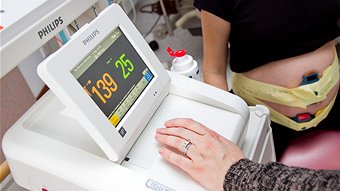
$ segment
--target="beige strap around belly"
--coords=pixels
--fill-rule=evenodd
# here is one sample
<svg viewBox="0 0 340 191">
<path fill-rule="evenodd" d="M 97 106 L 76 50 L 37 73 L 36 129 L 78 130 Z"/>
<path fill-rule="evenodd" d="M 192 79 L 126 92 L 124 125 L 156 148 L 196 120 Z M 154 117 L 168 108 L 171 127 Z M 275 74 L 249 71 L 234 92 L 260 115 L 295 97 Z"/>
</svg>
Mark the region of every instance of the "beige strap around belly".
<svg viewBox="0 0 340 191">
<path fill-rule="evenodd" d="M 239 92 L 245 95 L 251 95 L 251 96 L 259 99 L 276 103 L 288 106 L 295 107 L 305 108 L 309 105 L 325 100 L 328 94 L 337 83 L 339 79 L 339 66 L 337 57 L 335 57 L 333 64 L 326 69 L 323 73 L 322 77 L 318 81 L 311 84 L 304 85 L 294 88 L 289 89 L 284 87 L 278 86 L 273 85 L 257 81 L 248 78 L 242 74 L 236 73 L 233 74 L 233 89 L 235 93 Z"/>
<path fill-rule="evenodd" d="M 332 89 L 339 82 L 339 64 L 337 56 L 336 56 L 334 61 L 323 73 L 322 77 L 316 82 L 290 89 L 265 83 L 253 80 L 248 78 L 242 74 L 236 73 L 233 74 L 233 91 L 242 98 L 250 105 L 262 104 L 265 105 L 261 100 L 263 100 L 280 104 L 293 107 L 307 108 L 307 106 L 324 100 Z M 290 128 L 298 131 L 307 129 L 316 125 L 322 121 L 328 114 L 334 104 L 336 97 L 336 95 L 333 100 L 327 106 L 316 113 L 314 119 L 307 122 L 299 123 L 291 119 L 268 106 L 271 112 L 271 119 L 273 121 Z"/>
<path fill-rule="evenodd" d="M 307 122 L 299 123 L 291 119 L 277 111 L 268 106 L 267 107 L 269 108 L 271 115 L 271 120 L 277 123 L 297 131 L 305 130 L 318 125 L 322 120 L 326 118 L 334 104 L 336 97 L 336 95 L 331 102 L 324 108 L 318 111 L 315 115 L 314 119 L 311 119 L 313 120 Z M 259 104 L 265 105 L 264 103 L 257 99 L 251 96 L 246 96 L 244 99 L 242 96 L 244 95 L 239 95 L 250 105 L 254 105 Z"/>
</svg>

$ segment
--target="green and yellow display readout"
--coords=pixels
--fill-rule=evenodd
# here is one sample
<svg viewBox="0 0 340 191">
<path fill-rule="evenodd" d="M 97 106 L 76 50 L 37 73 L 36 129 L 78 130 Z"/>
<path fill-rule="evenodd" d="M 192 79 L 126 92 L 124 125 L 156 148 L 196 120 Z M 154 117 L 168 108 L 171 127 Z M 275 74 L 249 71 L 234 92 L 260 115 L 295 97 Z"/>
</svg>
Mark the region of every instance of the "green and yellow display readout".
<svg viewBox="0 0 340 191">
<path fill-rule="evenodd" d="M 119 28 L 117 28 L 85 58 L 71 71 L 73 75 L 83 87 L 86 92 L 92 99 L 115 127 L 117 127 L 119 123 L 148 85 L 152 80 L 154 76 L 126 37 Z"/>
</svg>

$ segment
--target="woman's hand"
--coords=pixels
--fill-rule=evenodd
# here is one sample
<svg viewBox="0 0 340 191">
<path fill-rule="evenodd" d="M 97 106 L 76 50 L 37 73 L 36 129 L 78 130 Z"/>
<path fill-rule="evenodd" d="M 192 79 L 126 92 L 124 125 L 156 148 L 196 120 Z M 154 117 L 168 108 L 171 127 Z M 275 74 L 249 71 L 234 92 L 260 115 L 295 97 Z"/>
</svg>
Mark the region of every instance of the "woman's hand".
<svg viewBox="0 0 340 191">
<path fill-rule="evenodd" d="M 228 170 L 231 166 L 233 164 L 244 157 L 243 153 L 236 145 L 205 126 L 191 119 L 178 118 L 180 119 L 173 119 L 165 122 L 165 128 L 157 129 L 155 139 L 161 143 L 172 148 L 170 149 L 163 147 L 158 151 L 166 160 L 182 169 L 190 175 L 195 180 L 207 189 L 216 191 L 223 190 L 223 186 L 224 178 Z"/>
</svg>

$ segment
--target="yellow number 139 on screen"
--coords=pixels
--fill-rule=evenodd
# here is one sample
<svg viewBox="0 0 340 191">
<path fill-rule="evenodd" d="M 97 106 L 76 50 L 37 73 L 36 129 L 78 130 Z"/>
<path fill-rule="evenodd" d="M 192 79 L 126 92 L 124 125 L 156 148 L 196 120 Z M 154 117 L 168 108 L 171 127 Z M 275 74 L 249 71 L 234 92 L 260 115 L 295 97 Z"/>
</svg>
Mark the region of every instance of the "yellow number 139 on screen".
<svg viewBox="0 0 340 191">
<path fill-rule="evenodd" d="M 118 87 L 116 83 L 110 75 L 111 74 L 105 73 L 102 75 L 102 79 L 97 80 L 96 85 L 91 87 L 91 92 L 97 95 L 104 104 L 108 101 L 107 100 L 111 98 L 112 94 L 112 93 L 116 91 Z M 102 89 L 103 93 L 104 94 L 100 93 L 98 89 Z M 91 96 L 92 96 L 88 91 L 86 92 Z M 86 87 L 84 87 L 85 89 L 86 91 Z M 90 81 L 89 83 L 91 83 Z"/>
</svg>

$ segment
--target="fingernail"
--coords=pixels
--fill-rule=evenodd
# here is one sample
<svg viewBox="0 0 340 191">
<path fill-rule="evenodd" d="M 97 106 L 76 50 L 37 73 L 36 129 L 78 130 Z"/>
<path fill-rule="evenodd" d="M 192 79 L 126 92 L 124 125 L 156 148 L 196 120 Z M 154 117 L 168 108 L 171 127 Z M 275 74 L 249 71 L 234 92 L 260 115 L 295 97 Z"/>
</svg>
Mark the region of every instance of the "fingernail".
<svg viewBox="0 0 340 191">
<path fill-rule="evenodd" d="M 159 140 L 160 139 L 160 135 L 158 134 L 156 134 L 155 137 L 156 140 Z"/>
<path fill-rule="evenodd" d="M 162 155 L 164 151 L 164 149 L 162 148 L 159 149 L 159 154 L 161 154 Z"/>
<path fill-rule="evenodd" d="M 165 128 L 158 128 L 157 130 L 156 128 L 156 133 L 158 133 L 162 134 L 163 131 L 164 133 Z"/>
</svg>

